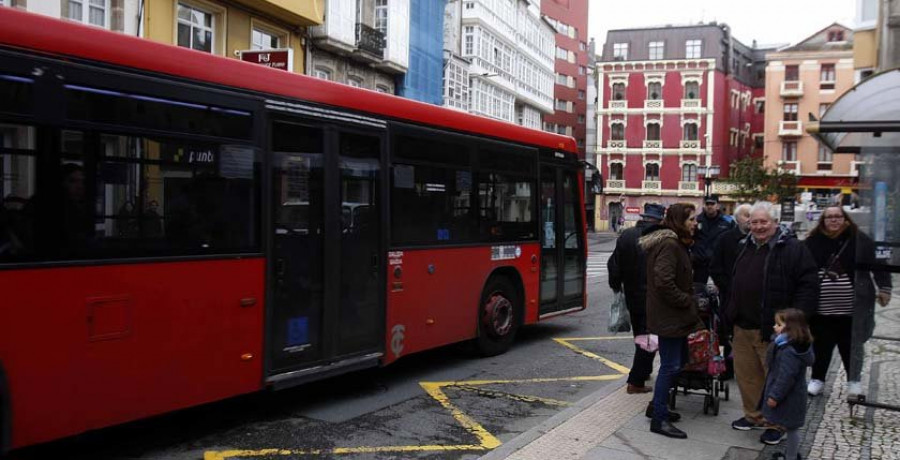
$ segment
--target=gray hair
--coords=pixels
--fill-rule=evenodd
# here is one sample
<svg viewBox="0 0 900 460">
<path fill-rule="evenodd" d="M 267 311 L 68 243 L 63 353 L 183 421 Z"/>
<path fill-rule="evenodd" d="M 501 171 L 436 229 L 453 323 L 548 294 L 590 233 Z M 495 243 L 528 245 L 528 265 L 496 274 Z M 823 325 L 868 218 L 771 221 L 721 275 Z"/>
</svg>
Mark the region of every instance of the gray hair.
<svg viewBox="0 0 900 460">
<path fill-rule="evenodd" d="M 734 217 L 745 212 L 749 215 L 750 212 L 752 207 L 749 203 L 745 203 L 736 207 L 733 213 Z"/>
<path fill-rule="evenodd" d="M 774 207 L 771 202 L 765 201 L 758 201 L 753 204 L 750 210 L 751 215 L 760 211 L 765 212 L 773 222 L 778 222 L 778 219 L 775 214 Z"/>
</svg>

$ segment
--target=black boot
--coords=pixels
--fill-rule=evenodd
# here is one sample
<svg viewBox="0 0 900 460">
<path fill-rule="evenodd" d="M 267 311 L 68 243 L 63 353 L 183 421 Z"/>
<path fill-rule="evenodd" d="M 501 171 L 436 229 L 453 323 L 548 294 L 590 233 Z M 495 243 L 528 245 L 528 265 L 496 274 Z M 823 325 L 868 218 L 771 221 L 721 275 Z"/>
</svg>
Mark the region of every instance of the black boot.
<svg viewBox="0 0 900 460">
<path fill-rule="evenodd" d="M 674 426 L 670 423 L 666 421 L 659 422 L 661 421 L 651 420 L 651 426 L 650 431 L 654 433 L 660 434 L 669 437 L 674 438 L 683 439 L 687 438 L 687 434 Z"/>
<path fill-rule="evenodd" d="M 668 422 L 673 423 L 680 421 L 681 417 L 681 414 L 675 412 L 669 411 Z M 653 418 L 654 409 L 652 401 L 647 407 L 645 414 L 647 418 Z"/>
</svg>

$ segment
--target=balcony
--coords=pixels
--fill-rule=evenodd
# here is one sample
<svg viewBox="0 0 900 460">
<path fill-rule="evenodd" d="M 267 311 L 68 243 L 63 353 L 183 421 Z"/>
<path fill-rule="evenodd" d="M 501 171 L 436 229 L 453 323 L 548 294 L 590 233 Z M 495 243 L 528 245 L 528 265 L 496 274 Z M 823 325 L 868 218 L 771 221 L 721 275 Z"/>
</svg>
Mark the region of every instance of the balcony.
<svg viewBox="0 0 900 460">
<path fill-rule="evenodd" d="M 799 121 L 789 121 L 781 120 L 779 123 L 779 136 L 788 137 L 798 137 L 803 135 L 802 127 L 802 123 Z"/>
<path fill-rule="evenodd" d="M 785 81 L 781 83 L 780 92 L 780 97 L 803 97 L 803 82 L 799 81 Z"/>
<path fill-rule="evenodd" d="M 371 62 L 378 62 L 382 60 L 384 55 L 384 49 L 386 45 L 386 37 L 382 32 L 367 25 L 362 23 L 356 23 L 356 40 L 357 52 L 353 55 L 364 61 Z"/>
<path fill-rule="evenodd" d="M 686 192 L 699 192 L 699 182 L 695 181 L 679 181 L 679 191 Z"/>
<path fill-rule="evenodd" d="M 607 149 L 614 150 L 618 150 L 625 149 L 626 147 L 626 141 L 624 140 L 608 140 L 607 143 Z"/>
<path fill-rule="evenodd" d="M 642 183 L 642 189 L 646 191 L 661 191 L 661 181 L 657 180 L 643 180 Z"/>
<path fill-rule="evenodd" d="M 606 190 L 612 190 L 619 191 L 625 189 L 625 180 L 619 180 L 609 179 L 606 183 Z"/>
<path fill-rule="evenodd" d="M 681 109 L 700 109 L 702 101 L 699 99 L 681 99 Z"/>
<path fill-rule="evenodd" d="M 701 148 L 699 140 L 680 140 L 680 148 L 684 150 L 698 150 Z"/>
<path fill-rule="evenodd" d="M 614 100 L 609 102 L 609 109 L 614 110 L 623 110 L 627 109 L 627 101 L 623 100 Z"/>
<path fill-rule="evenodd" d="M 643 143 L 643 148 L 646 149 L 661 149 L 662 147 L 662 141 L 660 140 L 644 140 Z"/>
<path fill-rule="evenodd" d="M 800 173 L 800 161 L 788 161 L 780 160 L 777 164 L 779 169 L 785 172 L 789 172 L 799 176 Z"/>
<path fill-rule="evenodd" d="M 663 100 L 658 99 L 654 99 L 652 100 L 645 100 L 644 103 L 644 108 L 647 109 L 662 109 L 663 107 Z"/>
<path fill-rule="evenodd" d="M 733 183 L 718 180 L 713 183 L 712 188 L 712 194 L 727 195 L 734 192 L 738 190 L 738 186 Z"/>
</svg>

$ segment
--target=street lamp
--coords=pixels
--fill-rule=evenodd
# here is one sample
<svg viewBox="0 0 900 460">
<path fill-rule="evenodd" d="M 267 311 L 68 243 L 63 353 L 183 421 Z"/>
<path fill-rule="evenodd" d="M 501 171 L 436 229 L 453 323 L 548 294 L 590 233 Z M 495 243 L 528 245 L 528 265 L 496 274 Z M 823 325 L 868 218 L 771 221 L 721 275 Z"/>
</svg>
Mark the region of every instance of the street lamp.
<svg viewBox="0 0 900 460">
<path fill-rule="evenodd" d="M 720 167 L 717 165 L 712 165 L 708 166 L 702 166 L 698 167 L 698 175 L 704 179 L 705 199 L 709 198 L 711 195 L 711 190 L 712 184 L 719 174 L 720 172 Z"/>
</svg>

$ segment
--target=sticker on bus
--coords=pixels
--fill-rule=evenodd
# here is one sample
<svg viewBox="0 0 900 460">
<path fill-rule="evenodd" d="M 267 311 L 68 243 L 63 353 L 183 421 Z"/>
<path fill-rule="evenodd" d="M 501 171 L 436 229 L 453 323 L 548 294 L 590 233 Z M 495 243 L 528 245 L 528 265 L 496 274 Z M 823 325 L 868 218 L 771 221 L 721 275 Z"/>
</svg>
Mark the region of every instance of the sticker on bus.
<svg viewBox="0 0 900 460">
<path fill-rule="evenodd" d="M 502 245 L 498 246 L 492 246 L 491 251 L 491 261 L 502 260 L 507 260 L 516 259 L 520 257 L 522 252 L 521 247 L 517 245 Z"/>
</svg>

